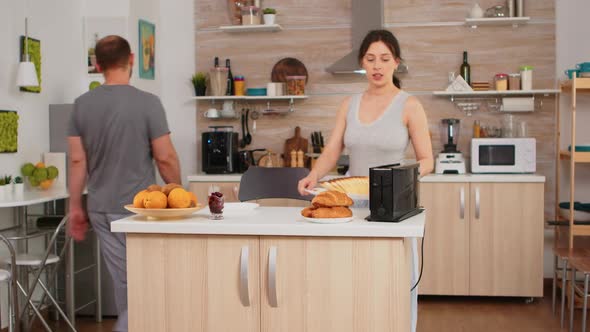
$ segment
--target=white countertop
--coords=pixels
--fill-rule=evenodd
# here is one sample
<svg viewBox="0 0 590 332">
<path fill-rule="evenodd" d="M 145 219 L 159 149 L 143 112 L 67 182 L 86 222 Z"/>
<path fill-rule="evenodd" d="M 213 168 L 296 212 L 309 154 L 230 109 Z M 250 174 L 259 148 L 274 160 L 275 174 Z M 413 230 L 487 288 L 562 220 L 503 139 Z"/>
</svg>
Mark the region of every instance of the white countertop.
<svg viewBox="0 0 590 332">
<path fill-rule="evenodd" d="M 476 182 L 485 183 L 489 182 L 506 183 L 545 183 L 545 176 L 534 174 L 463 174 L 459 175 L 455 174 L 431 174 L 421 178 L 420 182 L 428 183 L 443 182 Z"/>
<path fill-rule="evenodd" d="M 231 174 L 203 174 L 189 175 L 187 178 L 189 182 L 240 182 L 242 174 L 238 173 Z M 329 174 L 322 178 L 320 181 L 326 181 L 335 178 L 339 177 L 343 177 L 343 175 Z"/>
<path fill-rule="evenodd" d="M 188 218 L 171 221 L 149 221 L 146 217 L 135 215 L 111 223 L 111 231 L 115 232 L 136 233 L 185 234 L 243 235 L 280 236 L 314 236 L 349 237 L 423 237 L 426 211 L 399 223 L 381 222 L 368 222 L 363 219 L 370 214 L 368 209 L 353 209 L 354 220 L 348 223 L 334 224 L 319 224 L 306 221 L 300 214 L 301 207 L 259 207 L 252 210 L 242 211 L 235 209 L 224 211 L 224 220 L 216 221 L 208 219 L 209 213 L 208 208 L 202 209 Z"/>
<path fill-rule="evenodd" d="M 419 182 L 500 182 L 513 182 L 518 183 L 533 182 L 545 183 L 545 176 L 534 174 L 463 174 L 459 175 L 449 174 L 431 174 L 421 178 Z M 188 182 L 240 182 L 242 174 L 226 174 L 220 175 L 199 174 L 188 176 Z M 327 175 L 319 181 L 324 181 L 343 176 L 337 175 Z"/>
<path fill-rule="evenodd" d="M 22 195 L 18 195 L 14 193 L 5 193 L 5 196 L 0 198 L 0 208 L 6 208 L 26 206 L 48 202 L 60 199 L 64 199 L 69 197 L 69 194 L 66 188 L 51 188 L 47 190 L 25 190 Z"/>
</svg>

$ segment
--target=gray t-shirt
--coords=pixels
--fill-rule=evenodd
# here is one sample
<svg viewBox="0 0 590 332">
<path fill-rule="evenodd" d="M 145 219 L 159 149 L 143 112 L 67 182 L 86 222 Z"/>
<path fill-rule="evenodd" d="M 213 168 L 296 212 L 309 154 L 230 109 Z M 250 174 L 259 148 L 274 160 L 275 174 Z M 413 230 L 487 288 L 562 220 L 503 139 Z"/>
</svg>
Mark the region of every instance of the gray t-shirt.
<svg viewBox="0 0 590 332">
<path fill-rule="evenodd" d="M 84 94 L 76 99 L 69 126 L 69 136 L 80 136 L 86 153 L 88 177 L 87 185 L 88 193 L 87 207 L 89 212 L 112 213 L 127 213 L 123 206 L 132 203 L 134 195 L 155 182 L 155 169 L 152 157 L 151 141 L 170 132 L 167 123 L 164 109 L 158 97 L 129 85 L 103 85 Z"/>
</svg>

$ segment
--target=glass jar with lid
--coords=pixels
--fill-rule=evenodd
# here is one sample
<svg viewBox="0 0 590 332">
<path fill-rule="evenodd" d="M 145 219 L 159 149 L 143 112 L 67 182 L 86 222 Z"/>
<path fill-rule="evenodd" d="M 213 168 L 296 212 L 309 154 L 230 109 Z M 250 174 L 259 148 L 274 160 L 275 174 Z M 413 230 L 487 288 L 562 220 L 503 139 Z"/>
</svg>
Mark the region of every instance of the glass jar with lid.
<svg viewBox="0 0 590 332">
<path fill-rule="evenodd" d="M 509 86 L 509 90 L 520 90 L 520 73 L 512 73 L 508 75 L 508 80 L 509 80 L 508 84 Z"/>
<path fill-rule="evenodd" d="M 497 91 L 504 91 L 508 90 L 508 75 L 503 73 L 500 73 L 496 74 L 494 79 L 495 83 L 495 87 Z"/>
<path fill-rule="evenodd" d="M 304 95 L 305 93 L 305 88 L 306 76 L 288 76 L 286 77 L 287 83 L 287 95 Z"/>
<path fill-rule="evenodd" d="M 243 25 L 260 25 L 261 23 L 260 8 L 255 6 L 245 6 L 241 8 L 242 24 Z"/>
</svg>

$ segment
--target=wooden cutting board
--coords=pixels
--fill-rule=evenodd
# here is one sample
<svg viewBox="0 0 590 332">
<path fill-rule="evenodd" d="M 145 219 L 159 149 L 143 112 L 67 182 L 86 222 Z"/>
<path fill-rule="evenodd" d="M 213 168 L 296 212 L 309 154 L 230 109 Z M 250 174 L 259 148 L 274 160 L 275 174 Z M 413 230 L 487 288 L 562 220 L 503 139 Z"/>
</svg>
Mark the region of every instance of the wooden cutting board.
<svg viewBox="0 0 590 332">
<path fill-rule="evenodd" d="M 285 141 L 285 146 L 283 155 L 284 165 L 286 167 L 291 167 L 291 151 L 293 150 L 297 151 L 302 150 L 304 154 L 308 152 L 308 140 L 301 136 L 301 130 L 299 126 L 297 126 L 294 131 L 294 136 L 290 138 Z M 308 158 L 304 155 L 304 164 L 305 166 Z"/>
</svg>

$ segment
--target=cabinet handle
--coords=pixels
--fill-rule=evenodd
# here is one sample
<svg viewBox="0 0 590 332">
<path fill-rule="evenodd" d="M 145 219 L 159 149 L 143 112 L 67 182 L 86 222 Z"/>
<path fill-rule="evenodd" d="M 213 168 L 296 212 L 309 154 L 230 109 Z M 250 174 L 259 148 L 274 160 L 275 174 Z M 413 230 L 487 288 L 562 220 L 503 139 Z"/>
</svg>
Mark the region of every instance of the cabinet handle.
<svg viewBox="0 0 590 332">
<path fill-rule="evenodd" d="M 239 288 L 240 296 L 240 300 L 243 306 L 247 307 L 250 306 L 249 291 L 249 247 L 244 245 L 241 249 L 240 264 L 240 283 Z"/>
<path fill-rule="evenodd" d="M 277 291 L 276 284 L 276 270 L 277 250 L 277 246 L 271 246 L 269 249 L 268 262 L 269 260 L 268 271 L 268 297 L 269 303 L 271 307 L 278 307 Z"/>
<path fill-rule="evenodd" d="M 478 219 L 480 218 L 480 192 L 479 187 L 476 187 L 475 190 L 475 218 Z"/>
<path fill-rule="evenodd" d="M 461 187 L 460 190 L 460 219 L 464 219 L 465 211 L 465 191 L 464 187 Z"/>
</svg>

